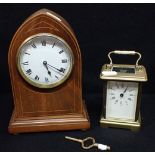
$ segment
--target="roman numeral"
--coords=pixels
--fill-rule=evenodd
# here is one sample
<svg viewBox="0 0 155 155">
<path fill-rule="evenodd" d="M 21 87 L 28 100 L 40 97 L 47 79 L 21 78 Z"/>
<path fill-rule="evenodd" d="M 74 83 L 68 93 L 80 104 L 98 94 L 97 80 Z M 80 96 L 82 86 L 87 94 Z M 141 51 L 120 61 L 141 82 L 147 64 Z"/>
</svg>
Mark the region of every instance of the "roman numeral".
<svg viewBox="0 0 155 155">
<path fill-rule="evenodd" d="M 129 92 L 132 92 L 134 90 L 129 90 Z"/>
<path fill-rule="evenodd" d="M 39 78 L 37 74 L 35 77 L 35 80 L 39 80 Z"/>
<path fill-rule="evenodd" d="M 23 53 L 29 55 L 31 55 L 29 53 L 25 52 Z"/>
<path fill-rule="evenodd" d="M 63 72 L 64 73 L 66 69 L 62 68 L 60 68 L 60 72 Z"/>
<path fill-rule="evenodd" d="M 67 63 L 67 59 L 63 59 L 62 62 L 63 63 Z"/>
<path fill-rule="evenodd" d="M 112 99 L 115 99 L 115 97 L 112 97 Z"/>
<path fill-rule="evenodd" d="M 112 89 L 112 88 L 109 84 L 108 89 Z"/>
<path fill-rule="evenodd" d="M 29 65 L 28 60 L 27 62 L 23 62 L 22 64 L 25 65 Z"/>
<path fill-rule="evenodd" d="M 131 101 L 131 98 L 129 98 L 127 99 Z"/>
<path fill-rule="evenodd" d="M 45 78 L 45 82 L 49 82 L 48 78 L 46 76 Z"/>
<path fill-rule="evenodd" d="M 34 48 L 36 48 L 36 45 L 33 43 L 30 45 Z"/>
<path fill-rule="evenodd" d="M 59 53 L 60 54 L 64 52 L 62 49 Z"/>
<path fill-rule="evenodd" d="M 29 69 L 25 72 L 29 75 L 33 72 L 31 71 L 33 70 Z"/>
<path fill-rule="evenodd" d="M 55 45 L 55 42 L 52 47 L 52 49 Z"/>
<path fill-rule="evenodd" d="M 42 42 L 41 40 L 42 46 L 46 46 L 46 40 L 42 40 Z"/>
</svg>

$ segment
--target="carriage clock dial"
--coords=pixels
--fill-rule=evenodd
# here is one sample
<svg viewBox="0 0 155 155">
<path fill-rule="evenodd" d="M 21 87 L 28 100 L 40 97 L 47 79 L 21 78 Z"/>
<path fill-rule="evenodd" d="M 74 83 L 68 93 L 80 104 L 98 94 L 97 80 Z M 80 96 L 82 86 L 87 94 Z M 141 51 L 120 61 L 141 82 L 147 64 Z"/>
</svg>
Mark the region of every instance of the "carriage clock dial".
<svg viewBox="0 0 155 155">
<path fill-rule="evenodd" d="M 106 118 L 112 118 L 125 119 L 129 119 L 133 121 L 134 121 L 135 117 L 134 117 L 135 115 L 137 99 L 138 91 L 138 83 L 134 82 L 123 82 L 113 81 L 109 81 L 107 85 L 108 85 L 107 92 L 107 99 L 106 103 L 107 107 Z"/>
<path fill-rule="evenodd" d="M 20 47 L 18 51 L 17 59 L 17 63 L 19 71 L 24 79 L 30 84 L 36 87 L 43 88 L 52 88 L 57 86 L 64 82 L 67 79 L 71 72 L 73 64 L 73 58 L 71 49 L 67 43 L 64 40 L 57 37 L 53 35 L 47 34 L 40 34 L 33 36 L 25 41 L 23 43 Z"/>
</svg>

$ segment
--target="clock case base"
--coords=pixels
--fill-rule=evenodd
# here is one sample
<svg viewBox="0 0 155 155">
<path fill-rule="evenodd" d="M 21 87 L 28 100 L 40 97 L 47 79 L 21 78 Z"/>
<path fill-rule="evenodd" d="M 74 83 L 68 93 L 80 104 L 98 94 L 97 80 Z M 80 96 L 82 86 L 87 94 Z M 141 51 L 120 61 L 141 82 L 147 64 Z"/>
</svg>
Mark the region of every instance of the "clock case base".
<svg viewBox="0 0 155 155">
<path fill-rule="evenodd" d="M 22 119 L 24 118 L 17 118 L 16 115 L 16 111 L 14 111 L 8 128 L 9 132 L 10 133 L 14 134 L 28 132 L 36 132 L 51 131 L 70 130 L 76 130 L 78 129 L 85 130 L 90 128 L 89 118 L 85 107 L 84 105 L 84 112 L 83 115 L 77 114 L 69 114 L 65 116 L 60 117 L 62 116 L 55 117 L 57 116 L 51 117 L 53 116 L 39 117 L 29 117 Z M 83 100 L 83 106 L 84 104 L 85 106 L 84 102 Z"/>
<path fill-rule="evenodd" d="M 141 127 L 141 117 L 139 113 L 139 117 L 138 120 L 134 122 L 128 121 L 129 122 L 125 121 L 121 121 L 115 120 L 105 119 L 103 115 L 102 116 L 100 120 L 100 126 L 106 128 L 110 127 L 121 128 L 130 129 L 132 131 L 139 131 Z"/>
</svg>

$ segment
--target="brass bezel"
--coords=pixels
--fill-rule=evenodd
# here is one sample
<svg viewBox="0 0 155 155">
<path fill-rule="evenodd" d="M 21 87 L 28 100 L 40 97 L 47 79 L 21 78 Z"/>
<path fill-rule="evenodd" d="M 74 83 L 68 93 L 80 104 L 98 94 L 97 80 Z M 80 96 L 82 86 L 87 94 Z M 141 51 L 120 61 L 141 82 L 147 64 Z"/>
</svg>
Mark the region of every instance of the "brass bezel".
<svg viewBox="0 0 155 155">
<path fill-rule="evenodd" d="M 33 35 L 29 37 L 25 40 L 23 42 L 18 49 L 16 59 L 17 67 L 20 74 L 26 82 L 30 83 L 29 84 L 38 88 L 44 88 L 44 89 L 48 88 L 52 88 L 56 87 L 60 85 L 66 81 L 70 75 L 72 71 L 74 63 L 74 56 L 72 50 L 66 41 L 60 37 L 57 36 L 53 34 L 47 33 L 40 33 Z M 25 75 L 21 67 L 20 63 L 20 59 L 21 49 L 23 45 L 33 38 L 39 37 L 42 36 L 46 36 L 53 37 L 59 40 L 65 44 L 70 51 L 70 53 L 69 51 L 70 57 L 71 65 L 68 72 L 67 73 L 64 77 L 64 78 L 57 82 L 53 84 L 46 85 L 37 83 L 33 81 Z"/>
</svg>

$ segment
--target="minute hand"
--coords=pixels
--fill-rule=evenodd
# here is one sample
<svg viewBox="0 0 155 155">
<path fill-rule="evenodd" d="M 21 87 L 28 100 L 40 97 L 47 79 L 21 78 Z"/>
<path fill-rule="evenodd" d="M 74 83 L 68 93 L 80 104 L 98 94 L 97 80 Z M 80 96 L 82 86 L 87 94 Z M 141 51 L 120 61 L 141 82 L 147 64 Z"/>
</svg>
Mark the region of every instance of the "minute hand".
<svg viewBox="0 0 155 155">
<path fill-rule="evenodd" d="M 128 87 L 124 90 L 123 94 L 127 91 Z"/>
<path fill-rule="evenodd" d="M 60 72 L 64 72 L 62 70 L 55 67 L 48 64 L 47 65 L 49 66 L 59 71 Z"/>
</svg>

